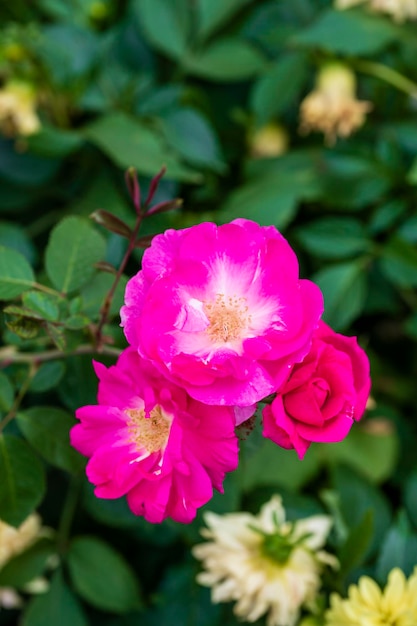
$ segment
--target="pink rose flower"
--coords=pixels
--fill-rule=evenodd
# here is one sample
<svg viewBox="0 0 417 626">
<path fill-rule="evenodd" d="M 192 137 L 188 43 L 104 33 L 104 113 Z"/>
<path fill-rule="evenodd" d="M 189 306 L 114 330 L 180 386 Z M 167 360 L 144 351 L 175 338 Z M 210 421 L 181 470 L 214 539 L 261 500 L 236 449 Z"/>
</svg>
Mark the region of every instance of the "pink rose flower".
<svg viewBox="0 0 417 626">
<path fill-rule="evenodd" d="M 263 435 L 284 448 L 295 449 L 301 460 L 312 442 L 336 442 L 342 440 L 348 433 L 354 421 L 359 420 L 364 412 L 370 389 L 369 361 L 365 352 L 357 343 L 356 338 L 344 336 L 335 332 L 322 321 L 313 337 L 313 342 L 310 351 L 301 364 L 295 365 L 287 381 L 270 406 L 266 405 L 263 410 Z"/>
<path fill-rule="evenodd" d="M 95 495 L 101 498 L 118 498 L 125 495 L 133 513 L 144 516 L 149 522 L 158 523 L 167 517 L 179 522 L 188 523 L 195 517 L 197 508 L 206 503 L 212 496 L 213 486 L 221 492 L 225 472 L 236 469 L 238 461 L 238 445 L 234 430 L 234 414 L 232 408 L 207 406 L 189 397 L 185 391 L 163 378 L 151 364 L 141 359 L 135 350 L 128 348 L 121 355 L 116 365 L 108 368 L 99 363 L 94 363 L 99 382 L 98 405 L 85 406 L 77 410 L 76 415 L 80 422 L 70 430 L 71 444 L 79 451 L 90 458 L 87 467 L 87 478 L 96 486 Z"/>
<path fill-rule="evenodd" d="M 307 280 L 300 280 L 297 257 L 288 243 L 275 227 L 262 227 L 252 221 L 238 219 L 218 227 L 212 223 L 205 223 L 183 230 L 169 230 L 153 239 L 152 246 L 145 251 L 141 271 L 128 282 L 124 307 L 121 311 L 122 325 L 129 343 L 145 358 L 151 360 L 163 374 L 185 388 L 192 397 L 207 404 L 248 407 L 279 388 L 288 376 L 289 369 L 295 363 L 301 361 L 310 348 L 312 334 L 323 311 L 322 293 L 315 284 Z"/>
</svg>

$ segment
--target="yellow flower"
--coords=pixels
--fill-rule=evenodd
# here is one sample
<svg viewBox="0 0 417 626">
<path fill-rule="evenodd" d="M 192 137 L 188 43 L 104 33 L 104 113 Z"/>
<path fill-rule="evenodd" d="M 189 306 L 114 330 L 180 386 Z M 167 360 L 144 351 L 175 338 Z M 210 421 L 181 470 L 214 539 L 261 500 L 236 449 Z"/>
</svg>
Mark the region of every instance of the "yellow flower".
<svg viewBox="0 0 417 626">
<path fill-rule="evenodd" d="M 289 141 L 288 134 L 282 126 L 276 123 L 269 123 L 250 134 L 249 143 L 251 151 L 251 155 L 255 158 L 270 158 L 277 157 L 285 153 L 288 149 L 288 143 Z"/>
<path fill-rule="evenodd" d="M 370 102 L 357 100 L 355 95 L 356 87 L 356 81 L 354 73 L 347 67 L 338 63 L 333 63 L 326 66 L 319 72 L 316 83 L 316 89 L 309 94 L 302 102 L 300 108 L 300 132 L 306 134 L 314 130 L 323 132 L 325 136 L 325 142 L 329 145 L 333 145 L 338 137 L 346 137 L 363 125 L 366 113 L 373 109 Z"/>
<path fill-rule="evenodd" d="M 417 0 L 335 0 L 335 7 L 341 10 L 349 8 L 358 4 L 367 4 L 371 10 L 388 14 L 397 22 L 402 22 L 408 19 L 412 20 L 417 18 Z"/>
<path fill-rule="evenodd" d="M 234 513 L 222 516 L 212 513 L 205 513 L 205 520 L 208 528 L 201 531 L 202 535 L 211 541 L 193 547 L 193 555 L 201 561 L 205 570 L 196 577 L 200 584 L 212 587 L 212 602 L 236 601 L 234 611 L 237 616 L 249 622 L 255 621 L 263 615 L 267 615 L 267 626 L 293 626 L 298 619 L 301 607 L 313 605 L 321 583 L 320 576 L 324 564 L 337 565 L 337 560 L 321 549 L 325 542 L 331 526 L 331 519 L 323 514 L 299 520 L 293 523 L 285 521 L 285 514 L 280 497 L 276 496 L 263 506 L 257 516 L 246 513 Z"/>
<path fill-rule="evenodd" d="M 417 626 L 417 621 L 417 566 L 408 580 L 400 569 L 396 568 L 391 571 L 384 591 L 370 578 L 366 576 L 361 577 L 358 584 L 349 586 L 348 599 L 343 599 L 337 594 L 332 594 L 330 602 L 331 607 L 326 613 L 326 626 Z"/>
<path fill-rule="evenodd" d="M 0 521 L 0 569 L 12 558 L 24 551 L 34 543 L 38 539 L 41 534 L 41 521 L 39 516 L 34 512 L 17 528 Z"/>
<path fill-rule="evenodd" d="M 27 136 L 36 133 L 40 128 L 41 124 L 36 112 L 36 94 L 33 88 L 30 84 L 19 81 L 9 81 L 0 91 L 0 126 L 4 134 L 12 136 L 17 135 Z"/>
</svg>

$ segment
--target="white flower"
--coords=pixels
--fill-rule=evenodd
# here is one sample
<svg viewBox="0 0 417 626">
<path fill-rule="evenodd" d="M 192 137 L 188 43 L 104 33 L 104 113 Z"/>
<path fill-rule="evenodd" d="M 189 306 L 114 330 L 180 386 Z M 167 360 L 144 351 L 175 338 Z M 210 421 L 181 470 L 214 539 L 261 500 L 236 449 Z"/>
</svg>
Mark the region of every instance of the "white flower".
<svg viewBox="0 0 417 626">
<path fill-rule="evenodd" d="M 345 65 L 338 63 L 332 63 L 325 66 L 318 74 L 316 82 L 316 87 L 302 102 L 300 108 L 300 132 L 306 134 L 314 130 L 323 132 L 326 144 L 331 145 L 335 143 L 337 137 L 347 137 L 363 125 L 366 113 L 373 109 L 370 102 L 357 100 L 355 95 L 356 87 L 356 81 L 354 73 Z"/>
<path fill-rule="evenodd" d="M 388 14 L 397 22 L 402 22 L 408 19 L 412 20 L 417 18 L 417 0 L 335 0 L 335 8 L 342 10 L 347 9 L 358 4 L 366 4 L 371 10 Z"/>
<path fill-rule="evenodd" d="M 11 526 L 0 520 L 0 569 L 13 557 L 19 554 L 32 545 L 38 539 L 41 534 L 41 519 L 36 513 L 32 513 L 18 528 Z"/>
<path fill-rule="evenodd" d="M 221 516 L 209 512 L 204 515 L 208 528 L 201 531 L 202 535 L 211 541 L 193 547 L 193 555 L 202 561 L 205 571 L 198 575 L 197 582 L 212 588 L 212 602 L 236 601 L 234 611 L 237 616 L 251 622 L 266 614 L 268 626 L 294 626 L 302 607 L 314 602 L 321 583 L 320 576 L 323 564 L 337 566 L 337 559 L 321 549 L 325 542 L 331 526 L 331 519 L 323 514 L 299 520 L 293 523 L 285 521 L 285 514 L 280 497 L 274 496 L 261 510 L 257 516 L 246 513 L 234 513 Z"/>
</svg>

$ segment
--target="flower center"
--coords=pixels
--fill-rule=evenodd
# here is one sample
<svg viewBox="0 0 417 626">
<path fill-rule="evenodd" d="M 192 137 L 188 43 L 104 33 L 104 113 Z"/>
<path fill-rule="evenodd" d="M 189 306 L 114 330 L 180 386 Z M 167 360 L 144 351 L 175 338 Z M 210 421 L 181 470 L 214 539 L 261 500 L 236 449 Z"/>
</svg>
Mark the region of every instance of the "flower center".
<svg viewBox="0 0 417 626">
<path fill-rule="evenodd" d="M 169 437 L 172 420 L 163 410 L 158 404 L 150 413 L 149 417 L 146 416 L 144 409 L 130 409 L 126 410 L 128 417 L 127 426 L 130 436 L 130 441 L 135 444 L 140 450 L 144 450 L 149 454 L 165 449 Z"/>
<path fill-rule="evenodd" d="M 243 331 L 251 322 L 251 316 L 248 312 L 249 308 L 245 297 L 229 296 L 221 293 L 217 293 L 214 303 L 204 304 L 204 311 L 210 323 L 205 331 L 211 338 L 215 342 L 222 342 L 226 343 L 234 340 L 240 337 Z"/>
</svg>

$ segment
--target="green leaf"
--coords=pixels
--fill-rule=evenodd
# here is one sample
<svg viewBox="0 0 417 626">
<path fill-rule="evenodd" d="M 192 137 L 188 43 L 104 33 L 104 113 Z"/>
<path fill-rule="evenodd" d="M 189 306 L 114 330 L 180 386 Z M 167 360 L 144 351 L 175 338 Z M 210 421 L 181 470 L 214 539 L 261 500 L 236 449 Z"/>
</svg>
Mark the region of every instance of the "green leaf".
<svg viewBox="0 0 417 626">
<path fill-rule="evenodd" d="M 139 173 L 149 176 L 154 176 L 165 165 L 167 169 L 167 178 L 189 182 L 201 182 L 201 175 L 182 164 L 174 153 L 169 150 L 161 135 L 136 119 L 120 112 L 105 115 L 84 129 L 85 136 L 108 155 L 116 165 L 124 169 L 134 167 Z"/>
<path fill-rule="evenodd" d="M 20 554 L 8 561 L 0 570 L 0 586 L 9 586 L 15 588 L 21 588 L 43 573 L 48 559 L 55 551 L 54 543 L 49 538 L 42 538 L 29 548 Z"/>
<path fill-rule="evenodd" d="M 320 461 L 314 449 L 310 450 L 306 455 L 304 460 L 301 462 L 294 450 L 284 450 L 269 440 L 265 440 L 259 445 L 254 453 L 247 460 L 238 471 L 244 473 L 242 478 L 244 489 L 248 491 L 262 485 L 271 485 L 282 486 L 294 490 L 298 489 L 312 479 L 318 472 L 320 468 Z"/>
<path fill-rule="evenodd" d="M 198 0 L 197 4 L 197 8 L 199 24 L 198 34 L 200 38 L 206 38 L 228 21 L 242 8 L 253 0 L 229 0 L 226 2 L 223 0 Z"/>
<path fill-rule="evenodd" d="M 68 565 L 74 587 L 83 598 L 92 605 L 102 610 L 118 613 L 125 613 L 140 607 L 140 598 L 138 584 L 134 574 L 122 556 L 106 543 L 93 537 L 79 536 L 72 541 L 68 554 Z"/>
<path fill-rule="evenodd" d="M 325 259 L 342 258 L 353 256 L 359 253 L 369 250 L 371 243 L 367 237 L 366 230 L 360 221 L 356 219 L 347 217 L 339 217 L 335 216 L 322 218 L 306 224 L 296 230 L 296 235 L 302 246 L 314 256 Z"/>
<path fill-rule="evenodd" d="M 59 317 L 59 301 L 58 297 L 37 291 L 29 291 L 23 294 L 22 299 L 24 306 L 34 311 L 43 319 L 50 321 L 57 321 Z"/>
<path fill-rule="evenodd" d="M 98 319 L 100 309 L 103 304 L 104 300 L 114 281 L 114 276 L 108 273 L 99 273 L 89 284 L 82 288 L 81 292 L 82 302 L 82 312 L 94 319 Z M 125 290 L 128 278 L 123 275 L 116 289 L 110 309 L 110 316 L 118 315 L 123 304 Z"/>
<path fill-rule="evenodd" d="M 389 190 L 393 184 L 392 173 L 380 163 L 358 155 L 341 154 L 335 151 L 329 151 L 322 154 L 320 160 L 317 165 L 322 189 L 321 201 L 334 211 L 335 207 L 344 211 L 349 210 L 359 210 L 381 199 Z"/>
<path fill-rule="evenodd" d="M 61 570 L 58 570 L 52 578 L 49 590 L 45 593 L 33 598 L 28 605 L 23 615 L 21 623 L 22 626 L 64 626 L 88 626 L 89 623 L 85 615 L 81 605 L 64 581 Z"/>
<path fill-rule="evenodd" d="M 413 473 L 408 476 L 404 486 L 404 500 L 407 512 L 411 520 L 415 527 L 417 527 L 417 471 L 414 469 Z"/>
<path fill-rule="evenodd" d="M 76 420 L 71 415 L 59 408 L 43 406 L 35 406 L 19 413 L 17 417 L 18 426 L 29 442 L 48 462 L 57 467 L 76 473 L 83 469 L 85 462 L 84 458 L 70 446 L 69 437 L 69 431 L 76 424 Z"/>
<path fill-rule="evenodd" d="M 217 172 L 224 172 L 225 166 L 218 139 L 213 129 L 205 118 L 200 113 L 193 109 L 184 107 L 170 112 L 162 118 L 163 129 L 167 140 L 173 149 L 177 150 L 181 156 L 191 164 L 197 167 L 206 167 L 212 169 Z"/>
<path fill-rule="evenodd" d="M 251 93 L 250 106 L 256 118 L 258 125 L 263 125 L 269 122 L 274 117 L 279 115 L 295 101 L 302 87 L 307 75 L 306 55 L 298 53 L 289 53 L 283 56 L 276 62 L 270 66 L 267 70 L 255 83 Z"/>
<path fill-rule="evenodd" d="M 185 69 L 191 74 L 214 81 L 236 82 L 246 80 L 262 71 L 265 66 L 265 60 L 261 53 L 251 45 L 243 40 L 233 39 L 225 39 L 216 41 L 199 53 L 189 54 L 184 61 Z"/>
<path fill-rule="evenodd" d="M 9 524 L 17 527 L 29 516 L 42 500 L 45 488 L 44 469 L 38 458 L 28 445 L 20 439 L 12 435 L 0 435 L 0 519 Z"/>
<path fill-rule="evenodd" d="M 13 404 L 14 398 L 14 389 L 12 384 L 6 374 L 0 371 L 0 411 L 8 412 Z"/>
<path fill-rule="evenodd" d="M 367 277 L 364 271 L 364 264 L 362 260 L 359 260 L 327 267 L 317 273 L 313 278 L 323 292 L 325 308 L 324 309 L 324 320 L 333 328 L 338 331 L 345 328 L 362 312 L 366 297 L 367 285 Z"/>
<path fill-rule="evenodd" d="M 389 421 L 383 430 L 378 425 L 373 429 L 374 420 L 368 418 L 364 423 L 354 424 L 348 436 L 342 441 L 331 445 L 325 444 L 319 446 L 321 458 L 333 463 L 344 463 L 360 472 L 370 481 L 374 483 L 380 483 L 389 478 L 394 470 L 398 460 L 399 448 L 399 437 Z"/>
<path fill-rule="evenodd" d="M 33 339 L 38 335 L 40 330 L 42 326 L 42 322 L 22 316 L 16 315 L 18 316 L 13 317 L 10 319 L 6 317 L 6 324 L 7 328 L 17 335 L 23 339 Z"/>
<path fill-rule="evenodd" d="M 35 276 L 31 267 L 23 255 L 11 248 L 0 246 L 0 300 L 10 300 L 18 296 L 25 291 L 32 287 L 35 280 Z"/>
<path fill-rule="evenodd" d="M 374 527 L 374 514 L 372 510 L 367 510 L 363 516 L 362 520 L 354 527 L 350 531 L 346 541 L 339 554 L 340 568 L 340 573 L 342 576 L 347 574 L 355 568 L 363 563 L 372 540 Z"/>
<path fill-rule="evenodd" d="M 382 247 L 381 252 L 380 267 L 387 278 L 394 284 L 400 287 L 417 287 L 417 252 L 414 246 L 399 236 L 395 235 Z"/>
<path fill-rule="evenodd" d="M 274 224 L 277 228 L 282 229 L 290 223 L 296 214 L 298 202 L 308 191 L 312 181 L 310 172 L 305 171 L 288 173 L 282 173 L 274 171 L 262 177 L 258 177 L 232 192 L 220 210 L 219 219 L 224 222 L 239 217 L 255 220 L 262 225 Z"/>
<path fill-rule="evenodd" d="M 44 362 L 39 368 L 31 381 L 29 389 L 33 392 L 44 392 L 55 387 L 59 383 L 65 372 L 65 365 L 63 361 L 57 361 Z"/>
<path fill-rule="evenodd" d="M 60 351 L 64 351 L 66 347 L 66 338 L 63 329 L 52 324 L 47 324 L 46 329 L 48 334 L 55 345 Z"/>
<path fill-rule="evenodd" d="M 65 320 L 65 327 L 70 330 L 80 330 L 87 327 L 91 322 L 88 317 L 84 315 L 77 314 L 71 316 Z"/>
<path fill-rule="evenodd" d="M 158 50 L 175 59 L 182 57 L 186 53 L 189 25 L 189 10 L 187 5 L 181 0 L 136 0 L 134 5 L 146 37 L 151 44 Z"/>
<path fill-rule="evenodd" d="M 410 524 L 404 512 L 400 511 L 397 521 L 391 527 L 386 534 L 382 543 L 376 567 L 376 577 L 384 584 L 389 574 L 394 567 L 400 568 L 407 577 L 412 573 L 417 561 L 417 534 L 411 530 Z"/>
<path fill-rule="evenodd" d="M 336 465 L 333 469 L 332 473 L 334 486 L 339 494 L 341 511 L 346 524 L 349 529 L 355 529 L 362 521 L 365 514 L 369 511 L 373 512 L 374 527 L 372 541 L 367 551 L 367 557 L 374 553 L 379 547 L 388 528 L 391 521 L 391 512 L 387 501 L 381 490 L 372 485 L 359 473 L 346 466 L 340 465 Z"/>
<path fill-rule="evenodd" d="M 45 266 L 49 277 L 55 287 L 64 293 L 72 292 L 80 287 L 90 280 L 95 271 L 93 264 L 103 259 L 105 252 L 105 242 L 103 238 L 86 219 L 74 216 L 65 217 L 53 230 L 46 249 Z"/>
<path fill-rule="evenodd" d="M 293 37 L 293 42 L 315 48 L 316 47 L 333 52 L 354 55 L 369 55 L 377 53 L 401 37 L 401 29 L 385 18 L 369 14 L 360 10 L 344 11 L 330 9 L 320 14 L 319 18 L 302 32 Z"/>
<path fill-rule="evenodd" d="M 83 145 L 84 139 L 77 132 L 60 129 L 42 124 L 41 128 L 39 132 L 27 138 L 28 146 L 31 153 L 38 154 L 47 157 L 57 158 L 65 157 L 79 149 Z"/>
<path fill-rule="evenodd" d="M 0 221 L 0 245 L 10 249 L 11 248 L 23 255 L 30 264 L 33 264 L 35 256 L 35 248 L 32 242 L 23 229 L 17 225 L 4 221 Z"/>
</svg>

